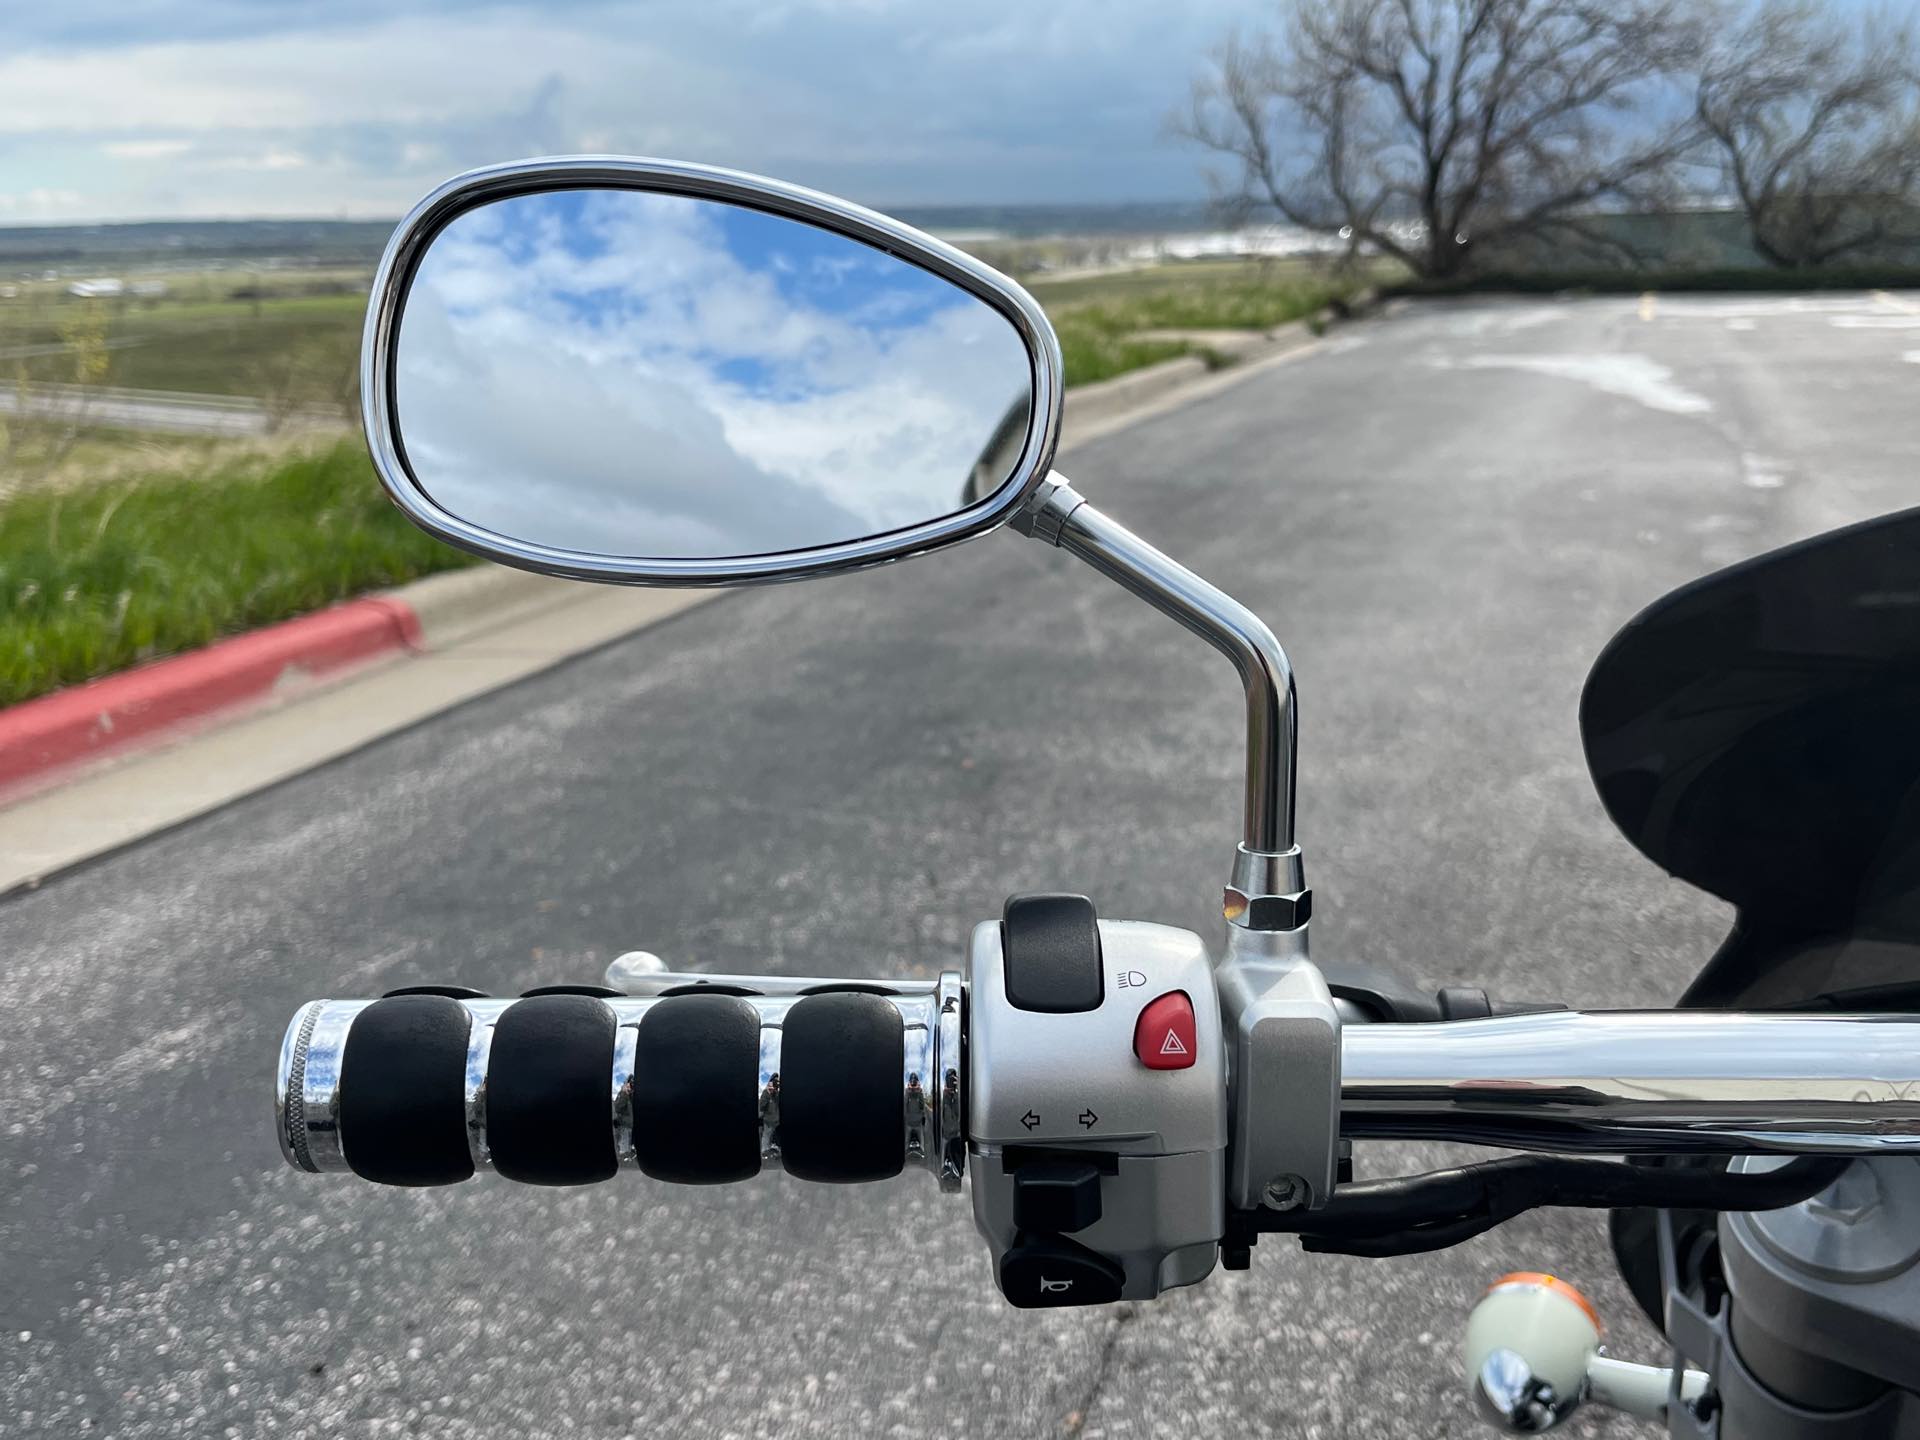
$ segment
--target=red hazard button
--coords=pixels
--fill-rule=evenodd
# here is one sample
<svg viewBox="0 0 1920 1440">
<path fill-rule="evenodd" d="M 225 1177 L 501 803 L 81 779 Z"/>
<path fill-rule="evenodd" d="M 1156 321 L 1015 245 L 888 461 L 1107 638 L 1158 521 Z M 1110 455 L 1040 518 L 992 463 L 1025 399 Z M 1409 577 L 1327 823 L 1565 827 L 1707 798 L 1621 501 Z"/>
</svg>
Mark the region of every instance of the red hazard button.
<svg viewBox="0 0 1920 1440">
<path fill-rule="evenodd" d="M 1188 1068 L 1195 1063 L 1196 1041 L 1196 1021 L 1190 1000 L 1185 992 L 1175 991 L 1159 997 L 1148 1004 L 1140 1014 L 1135 1028 L 1134 1049 L 1137 1058 L 1148 1068 L 1162 1070 Z"/>
</svg>

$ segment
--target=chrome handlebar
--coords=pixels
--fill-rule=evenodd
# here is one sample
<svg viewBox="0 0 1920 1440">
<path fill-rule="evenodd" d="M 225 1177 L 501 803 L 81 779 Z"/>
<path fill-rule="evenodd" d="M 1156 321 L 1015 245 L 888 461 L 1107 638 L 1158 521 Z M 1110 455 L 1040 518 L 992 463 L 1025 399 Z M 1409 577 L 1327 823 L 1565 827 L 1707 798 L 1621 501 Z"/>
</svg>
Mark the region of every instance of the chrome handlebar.
<svg viewBox="0 0 1920 1440">
<path fill-rule="evenodd" d="M 1674 1010 L 1637 1012 L 1553 1012 L 1421 1025 L 1347 1025 L 1342 1027 L 1341 1125 L 1350 1138 L 1424 1138 L 1551 1152 L 1653 1153 L 1920 1154 L 1920 1016 L 1757 1013 Z"/>
<path fill-rule="evenodd" d="M 834 1092 L 848 1056 L 809 1041 L 815 1058 L 798 1067 L 782 1044 L 800 1005 L 814 1022 L 875 1005 L 898 1018 L 898 1097 L 863 1097 L 898 1119 L 898 1136 L 875 1144 L 957 1190 L 965 1161 L 964 985 L 954 972 L 936 980 L 879 985 L 772 977 L 659 977 L 652 995 L 507 999 L 412 997 L 406 1004 L 438 1013 L 451 1032 L 440 1042 L 407 1029 L 393 1001 L 315 1000 L 295 1015 L 282 1048 L 276 1099 L 279 1140 L 290 1165 L 310 1171 L 350 1170 L 392 1183 L 430 1183 L 490 1170 L 543 1183 L 574 1183 L 636 1168 L 671 1180 L 704 1178 L 649 1159 L 645 1122 L 636 1133 L 636 1095 L 648 1097 L 643 1023 L 693 992 L 728 1001 L 741 1021 L 740 1057 L 723 1082 L 736 1095 L 735 1124 L 758 1127 L 738 1137 L 744 1174 L 780 1167 L 816 1178 L 873 1178 L 863 1173 L 822 1174 L 816 1138 L 796 1165 L 794 1105 L 807 1102 L 820 1122 L 840 1123 Z M 1340 1131 L 1348 1139 L 1423 1138 L 1550 1152 L 1651 1153 L 1920 1154 L 1920 1016 L 1657 1012 L 1559 1012 L 1422 1024 L 1346 1024 L 1341 1031 Z M 571 1085 L 594 1155 L 549 1173 L 516 1155 L 500 1164 L 498 1126 L 542 1130 Z M 347 1135 L 357 1117 L 363 1129 L 436 1124 L 445 1167 L 423 1179 L 389 1173 L 377 1159 L 353 1164 Z M 540 1072 L 571 1014 L 599 1025 L 573 1080 Z M 515 1015 L 511 1084 L 503 1093 L 497 1039 L 506 1016 Z M 415 1078 L 381 1074 L 380 1048 L 404 1047 Z M 669 1075 L 655 1076 L 690 1093 L 702 1079 L 677 1062 Z M 363 1018 L 379 1006 L 389 1032 L 384 1042 Z M 439 1088 L 439 1119 L 428 1119 L 426 1092 Z M 437 1072 L 425 1056 L 435 1043 L 446 1051 Z M 692 1022 L 694 1007 L 680 1006 L 671 1017 Z M 753 1068 L 751 1108 L 745 1099 L 746 1067 Z M 868 1062 L 865 1089 L 878 1088 Z M 362 1058 L 349 1054 L 358 1033 Z"/>
</svg>

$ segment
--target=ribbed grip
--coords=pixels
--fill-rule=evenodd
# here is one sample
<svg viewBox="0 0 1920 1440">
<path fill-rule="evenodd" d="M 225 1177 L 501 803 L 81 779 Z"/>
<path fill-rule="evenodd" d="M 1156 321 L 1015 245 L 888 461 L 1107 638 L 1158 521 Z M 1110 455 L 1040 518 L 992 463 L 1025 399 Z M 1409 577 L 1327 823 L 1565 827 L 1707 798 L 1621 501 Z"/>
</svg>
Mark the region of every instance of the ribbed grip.
<svg viewBox="0 0 1920 1440">
<path fill-rule="evenodd" d="M 342 1080 L 337 1107 L 343 1152 L 348 1166 L 362 1178 L 394 1186 L 431 1186 L 467 1180 L 475 1171 L 467 1143 L 463 1079 L 471 1019 L 460 1001 L 445 996 L 410 994 L 385 998 L 365 1008 L 347 1033 L 340 1064 Z"/>
<path fill-rule="evenodd" d="M 527 997 L 507 1008 L 495 1025 L 489 1049 L 484 1096 L 486 1138 L 494 1170 L 512 1180 L 549 1185 L 579 1185 L 612 1178 L 619 1168 L 614 1139 L 612 1077 L 618 1027 L 613 1012 L 598 998 L 583 995 L 551 994 Z"/>
<path fill-rule="evenodd" d="M 846 1183 L 886 1178 L 917 1162 L 957 1185 L 965 1141 L 960 1119 L 960 993 L 957 976 L 938 985 L 815 987 L 815 994 L 739 994 L 734 986 L 649 998 L 551 992 L 502 1001 L 446 992 L 397 995 L 374 1001 L 315 1001 L 295 1016 L 282 1050 L 278 1101 L 281 1145 L 291 1165 L 309 1171 L 349 1170 L 367 1180 L 409 1186 L 455 1183 L 487 1169 L 526 1184 L 579 1185 L 610 1179 L 624 1166 L 672 1183 L 711 1184 L 748 1179 L 764 1168 L 783 1168 L 807 1180 Z"/>
<path fill-rule="evenodd" d="M 653 1178 L 678 1183 L 723 1183 L 751 1178 L 761 1166 L 759 1083 L 760 1023 L 756 1009 L 743 998 L 714 994 L 668 998 L 657 1003 L 639 1022 L 633 1076 L 633 1145 L 638 1166 Z"/>
<path fill-rule="evenodd" d="M 784 1169 L 799 1178 L 824 1182 L 849 1183 L 884 1179 L 900 1173 L 904 1164 L 904 1143 L 900 1119 L 900 1084 L 905 1057 L 901 1013 L 884 997 L 854 993 L 828 993 L 802 998 L 787 1015 L 784 1026 L 780 1140 Z"/>
</svg>

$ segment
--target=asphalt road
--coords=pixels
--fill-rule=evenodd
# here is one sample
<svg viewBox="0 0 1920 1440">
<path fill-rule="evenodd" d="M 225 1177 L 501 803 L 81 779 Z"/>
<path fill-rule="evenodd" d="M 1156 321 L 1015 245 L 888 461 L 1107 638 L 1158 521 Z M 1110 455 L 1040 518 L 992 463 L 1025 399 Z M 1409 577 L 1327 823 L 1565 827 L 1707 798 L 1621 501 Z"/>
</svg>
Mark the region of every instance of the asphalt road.
<svg viewBox="0 0 1920 1440">
<path fill-rule="evenodd" d="M 686 1191 L 634 1180 L 563 1194 L 486 1181 L 442 1192 L 394 1192 L 283 1169 L 268 1125 L 270 1074 L 283 1023 L 301 1000 L 452 979 L 499 991 L 594 977 L 612 954 L 638 945 L 689 967 L 859 975 L 939 970 L 1010 889 L 1084 887 L 1107 913 L 1206 927 L 1236 832 L 1237 685 L 1215 655 L 1063 554 L 1000 536 L 889 572 L 728 597 L 1 905 L 0 1435 L 1183 1436 L 1446 1436 L 1470 1432 L 1453 1353 L 1471 1298 L 1504 1269 L 1548 1265 L 1592 1288 L 1612 1315 L 1617 1352 L 1652 1355 L 1589 1215 L 1536 1215 L 1446 1254 L 1386 1263 L 1308 1258 L 1274 1242 L 1253 1266 L 1143 1307 L 1024 1314 L 998 1301 L 964 1204 L 920 1176 L 859 1190 L 784 1181 Z M 1296 658 L 1302 703 L 1302 838 L 1317 891 L 1315 951 L 1399 966 L 1415 978 L 1593 1005 L 1661 1004 L 1720 938 L 1719 908 L 1654 871 L 1609 830 L 1585 777 L 1573 721 L 1585 665 L 1615 628 L 1664 590 L 1734 557 L 1920 496 L 1920 305 L 1909 296 L 1438 304 L 1367 322 L 1241 385 L 1068 454 L 1061 465 L 1087 495 L 1269 616 Z M 1365 1175 L 1431 1163 L 1432 1150 L 1364 1148 Z"/>
</svg>

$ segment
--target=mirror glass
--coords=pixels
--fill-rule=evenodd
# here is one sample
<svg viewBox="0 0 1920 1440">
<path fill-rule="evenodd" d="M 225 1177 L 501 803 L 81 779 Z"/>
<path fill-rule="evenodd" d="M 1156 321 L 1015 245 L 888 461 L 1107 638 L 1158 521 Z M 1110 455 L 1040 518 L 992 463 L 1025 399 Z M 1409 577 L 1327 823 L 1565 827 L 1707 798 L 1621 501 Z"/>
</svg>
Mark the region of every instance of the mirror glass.
<svg viewBox="0 0 1920 1440">
<path fill-rule="evenodd" d="M 406 292 L 393 351 L 395 426 L 414 481 L 439 507 L 467 523 L 519 541 L 594 555 L 685 560 L 768 555 L 852 542 L 941 519 L 998 490 L 1014 473 L 1027 436 L 1033 382 L 1025 342 L 1006 315 L 958 285 L 865 243 L 808 223 L 706 198 L 610 188 L 545 191 L 508 197 L 463 212 L 432 239 Z"/>
</svg>

